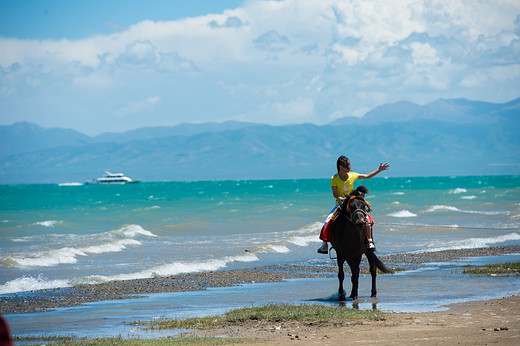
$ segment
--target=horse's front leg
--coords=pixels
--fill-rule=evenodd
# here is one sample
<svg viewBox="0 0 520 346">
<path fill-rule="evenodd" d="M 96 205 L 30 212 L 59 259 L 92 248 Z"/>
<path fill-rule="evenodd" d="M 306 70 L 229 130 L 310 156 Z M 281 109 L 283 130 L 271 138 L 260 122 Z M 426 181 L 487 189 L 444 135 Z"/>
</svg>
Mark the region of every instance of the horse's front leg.
<svg viewBox="0 0 520 346">
<path fill-rule="evenodd" d="M 341 258 L 338 254 L 337 262 L 338 266 L 338 274 L 339 286 L 338 291 L 339 299 L 340 301 L 344 301 L 346 300 L 344 288 L 343 289 L 344 273 L 343 266 L 345 259 Z"/>
<path fill-rule="evenodd" d="M 351 270 L 352 276 L 351 275 L 352 288 L 350 296 L 353 300 L 357 300 L 358 296 L 359 275 L 360 271 L 359 267 L 361 260 L 361 256 L 358 257 L 360 258 L 351 259 L 347 260 Z"/>
<path fill-rule="evenodd" d="M 369 267 L 371 275 L 372 280 L 371 297 L 375 298 L 377 294 L 376 281 L 377 271 L 376 260 L 375 260 L 373 252 L 370 252 L 366 255 L 369 263 Z"/>
</svg>

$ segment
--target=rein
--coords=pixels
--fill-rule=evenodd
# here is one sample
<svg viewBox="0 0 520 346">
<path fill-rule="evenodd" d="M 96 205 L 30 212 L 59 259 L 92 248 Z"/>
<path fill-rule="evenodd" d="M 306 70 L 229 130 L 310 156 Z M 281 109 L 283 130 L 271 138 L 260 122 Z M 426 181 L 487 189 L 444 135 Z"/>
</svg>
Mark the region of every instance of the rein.
<svg viewBox="0 0 520 346">
<path fill-rule="evenodd" d="M 367 214 L 365 210 L 361 209 L 357 209 L 352 212 L 350 210 L 350 202 L 354 199 L 361 199 L 366 206 L 367 206 L 369 211 L 370 211 L 371 205 L 365 200 L 363 196 L 357 195 L 350 197 L 347 203 L 346 210 L 347 212 L 350 217 L 347 216 L 347 218 L 350 222 L 354 223 L 353 219 L 355 215 L 359 213 L 363 214 L 364 219 L 368 218 L 367 217 Z"/>
<path fill-rule="evenodd" d="M 353 195 L 355 196 L 351 196 L 347 203 L 347 207 L 346 209 L 349 213 L 350 206 L 350 202 L 354 199 L 361 199 L 366 205 L 370 210 L 371 206 L 366 200 L 365 200 L 363 196 L 359 195 Z"/>
</svg>

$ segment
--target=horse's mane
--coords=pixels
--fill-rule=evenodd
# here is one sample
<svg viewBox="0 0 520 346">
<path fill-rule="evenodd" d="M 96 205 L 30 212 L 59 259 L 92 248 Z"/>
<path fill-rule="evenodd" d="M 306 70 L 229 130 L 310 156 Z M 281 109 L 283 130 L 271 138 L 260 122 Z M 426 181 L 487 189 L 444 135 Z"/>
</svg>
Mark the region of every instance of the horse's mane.
<svg viewBox="0 0 520 346">
<path fill-rule="evenodd" d="M 344 210 L 349 210 L 346 207 L 349 202 L 351 197 L 356 196 L 363 196 L 363 195 L 368 193 L 369 191 L 367 187 L 363 185 L 361 185 L 354 190 L 348 195 L 346 197 L 341 204 L 341 209 Z"/>
<path fill-rule="evenodd" d="M 362 194 L 367 194 L 369 191 L 367 187 L 363 185 L 362 185 L 358 187 L 350 194 L 353 196 L 358 196 Z"/>
</svg>

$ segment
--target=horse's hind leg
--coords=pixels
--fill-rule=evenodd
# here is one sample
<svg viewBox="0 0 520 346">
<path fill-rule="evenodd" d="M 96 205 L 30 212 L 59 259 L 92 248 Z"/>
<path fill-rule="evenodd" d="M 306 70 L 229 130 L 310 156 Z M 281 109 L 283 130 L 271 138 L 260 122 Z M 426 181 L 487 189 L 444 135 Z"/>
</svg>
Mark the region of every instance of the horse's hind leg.
<svg viewBox="0 0 520 346">
<path fill-rule="evenodd" d="M 358 257 L 360 258 L 351 259 L 347 260 L 351 270 L 352 276 L 351 275 L 352 288 L 350 296 L 353 300 L 357 300 L 358 296 L 359 275 L 360 271 L 359 267 L 361 260 L 361 256 Z"/>
<path fill-rule="evenodd" d="M 337 262 L 338 266 L 338 273 L 339 287 L 338 291 L 339 299 L 340 301 L 344 301 L 346 300 L 344 288 L 343 289 L 344 273 L 343 266 L 345 259 L 341 258 L 338 256 Z"/>
<path fill-rule="evenodd" d="M 374 257 L 373 252 L 369 254 L 368 253 L 367 258 L 369 263 L 369 267 L 371 275 L 372 280 L 371 297 L 375 298 L 377 294 L 376 282 L 377 270 L 376 261 Z"/>
</svg>

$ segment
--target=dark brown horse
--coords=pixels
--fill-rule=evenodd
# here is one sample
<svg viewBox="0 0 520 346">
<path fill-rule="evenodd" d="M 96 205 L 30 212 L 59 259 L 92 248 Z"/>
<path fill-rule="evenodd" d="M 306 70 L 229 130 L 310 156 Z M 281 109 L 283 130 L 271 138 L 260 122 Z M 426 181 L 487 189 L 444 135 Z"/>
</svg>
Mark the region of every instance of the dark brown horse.
<svg viewBox="0 0 520 346">
<path fill-rule="evenodd" d="M 352 287 L 350 298 L 354 300 L 358 299 L 358 287 L 360 268 L 359 269 L 363 253 L 368 258 L 369 265 L 372 281 L 371 297 L 377 297 L 376 281 L 377 269 L 385 273 L 392 273 L 392 271 L 386 267 L 382 261 L 378 259 L 373 250 L 368 249 L 366 245 L 366 237 L 364 232 L 364 228 L 366 223 L 366 212 L 370 209 L 363 196 L 369 190 L 364 186 L 360 186 L 343 201 L 340 207 L 340 211 L 332 226 L 332 244 L 337 254 L 339 289 L 338 289 L 340 300 L 346 300 L 345 293 L 343 286 L 344 275 L 343 266 L 346 260 L 351 269 L 352 277 L 351 276 Z"/>
</svg>

